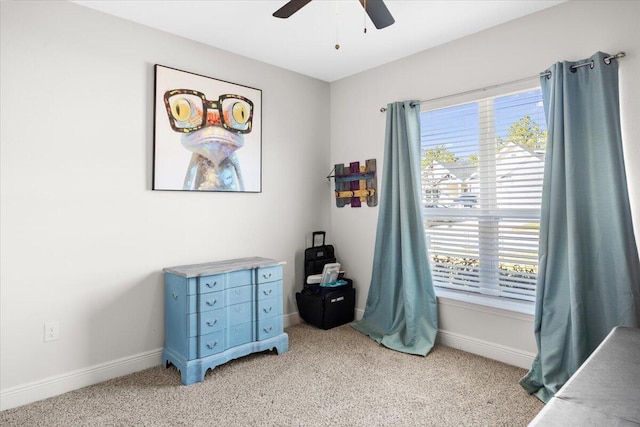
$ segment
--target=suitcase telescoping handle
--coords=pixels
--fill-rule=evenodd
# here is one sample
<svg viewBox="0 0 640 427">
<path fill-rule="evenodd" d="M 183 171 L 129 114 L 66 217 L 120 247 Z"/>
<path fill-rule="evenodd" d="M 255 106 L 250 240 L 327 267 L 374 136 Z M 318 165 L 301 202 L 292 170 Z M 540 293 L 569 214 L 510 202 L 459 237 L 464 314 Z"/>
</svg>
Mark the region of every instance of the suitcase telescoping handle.
<svg viewBox="0 0 640 427">
<path fill-rule="evenodd" d="M 312 234 L 312 247 L 316 247 L 316 236 L 318 235 L 322 236 L 322 244 L 317 246 L 325 246 L 325 242 L 326 232 L 324 231 L 314 231 Z"/>
</svg>

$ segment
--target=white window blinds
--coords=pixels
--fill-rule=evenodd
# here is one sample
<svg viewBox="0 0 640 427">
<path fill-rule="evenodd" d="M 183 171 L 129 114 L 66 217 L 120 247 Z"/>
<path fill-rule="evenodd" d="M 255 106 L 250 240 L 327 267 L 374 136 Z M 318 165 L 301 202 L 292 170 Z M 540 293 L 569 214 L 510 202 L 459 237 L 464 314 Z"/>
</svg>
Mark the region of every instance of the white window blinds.
<svg viewBox="0 0 640 427">
<path fill-rule="evenodd" d="M 424 222 L 435 285 L 469 292 L 534 301 L 538 265 L 538 245 L 540 208 L 546 139 L 546 127 L 540 88 L 482 100 L 421 112 L 422 166 L 422 193 L 424 208 Z"/>
</svg>

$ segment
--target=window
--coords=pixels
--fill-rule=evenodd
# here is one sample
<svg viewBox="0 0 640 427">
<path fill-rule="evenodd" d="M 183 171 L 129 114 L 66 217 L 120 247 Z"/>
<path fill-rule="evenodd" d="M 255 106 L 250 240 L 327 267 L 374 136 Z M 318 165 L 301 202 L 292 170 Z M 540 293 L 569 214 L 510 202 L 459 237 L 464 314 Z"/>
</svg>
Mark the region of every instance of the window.
<svg viewBox="0 0 640 427">
<path fill-rule="evenodd" d="M 546 127 L 541 91 L 537 88 L 435 109 L 431 108 L 421 112 L 421 136 L 422 154 L 421 177 L 424 225 L 435 286 L 475 293 L 521 300 L 534 301 L 538 261 L 539 222 L 546 137 Z"/>
</svg>

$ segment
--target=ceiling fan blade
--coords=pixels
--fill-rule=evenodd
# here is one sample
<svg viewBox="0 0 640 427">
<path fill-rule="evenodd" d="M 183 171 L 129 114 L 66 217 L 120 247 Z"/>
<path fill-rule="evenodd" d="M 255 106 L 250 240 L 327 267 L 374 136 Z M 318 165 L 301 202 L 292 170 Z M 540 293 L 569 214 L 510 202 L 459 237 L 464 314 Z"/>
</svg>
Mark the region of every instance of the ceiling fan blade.
<svg viewBox="0 0 640 427">
<path fill-rule="evenodd" d="M 395 22 L 394 18 L 393 18 L 385 4 L 383 0 L 359 0 L 361 4 L 362 4 L 371 20 L 377 29 L 381 29 L 391 25 Z"/>
<path fill-rule="evenodd" d="M 312 0 L 291 0 L 282 7 L 272 14 L 274 17 L 283 18 L 288 18 Z"/>
</svg>

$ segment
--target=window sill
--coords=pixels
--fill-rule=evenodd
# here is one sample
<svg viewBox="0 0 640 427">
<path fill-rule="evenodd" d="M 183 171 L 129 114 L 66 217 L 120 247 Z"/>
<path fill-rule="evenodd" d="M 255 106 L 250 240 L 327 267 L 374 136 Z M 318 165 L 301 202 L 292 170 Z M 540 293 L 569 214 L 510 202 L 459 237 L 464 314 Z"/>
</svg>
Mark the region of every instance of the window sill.
<svg viewBox="0 0 640 427">
<path fill-rule="evenodd" d="M 495 309 L 527 315 L 534 316 L 535 308 L 535 303 L 527 301 L 520 301 L 494 297 L 490 296 L 465 292 L 443 288 L 435 287 L 435 292 L 438 299 L 443 298 L 449 300 L 458 301 L 466 304 L 487 307 Z"/>
</svg>

